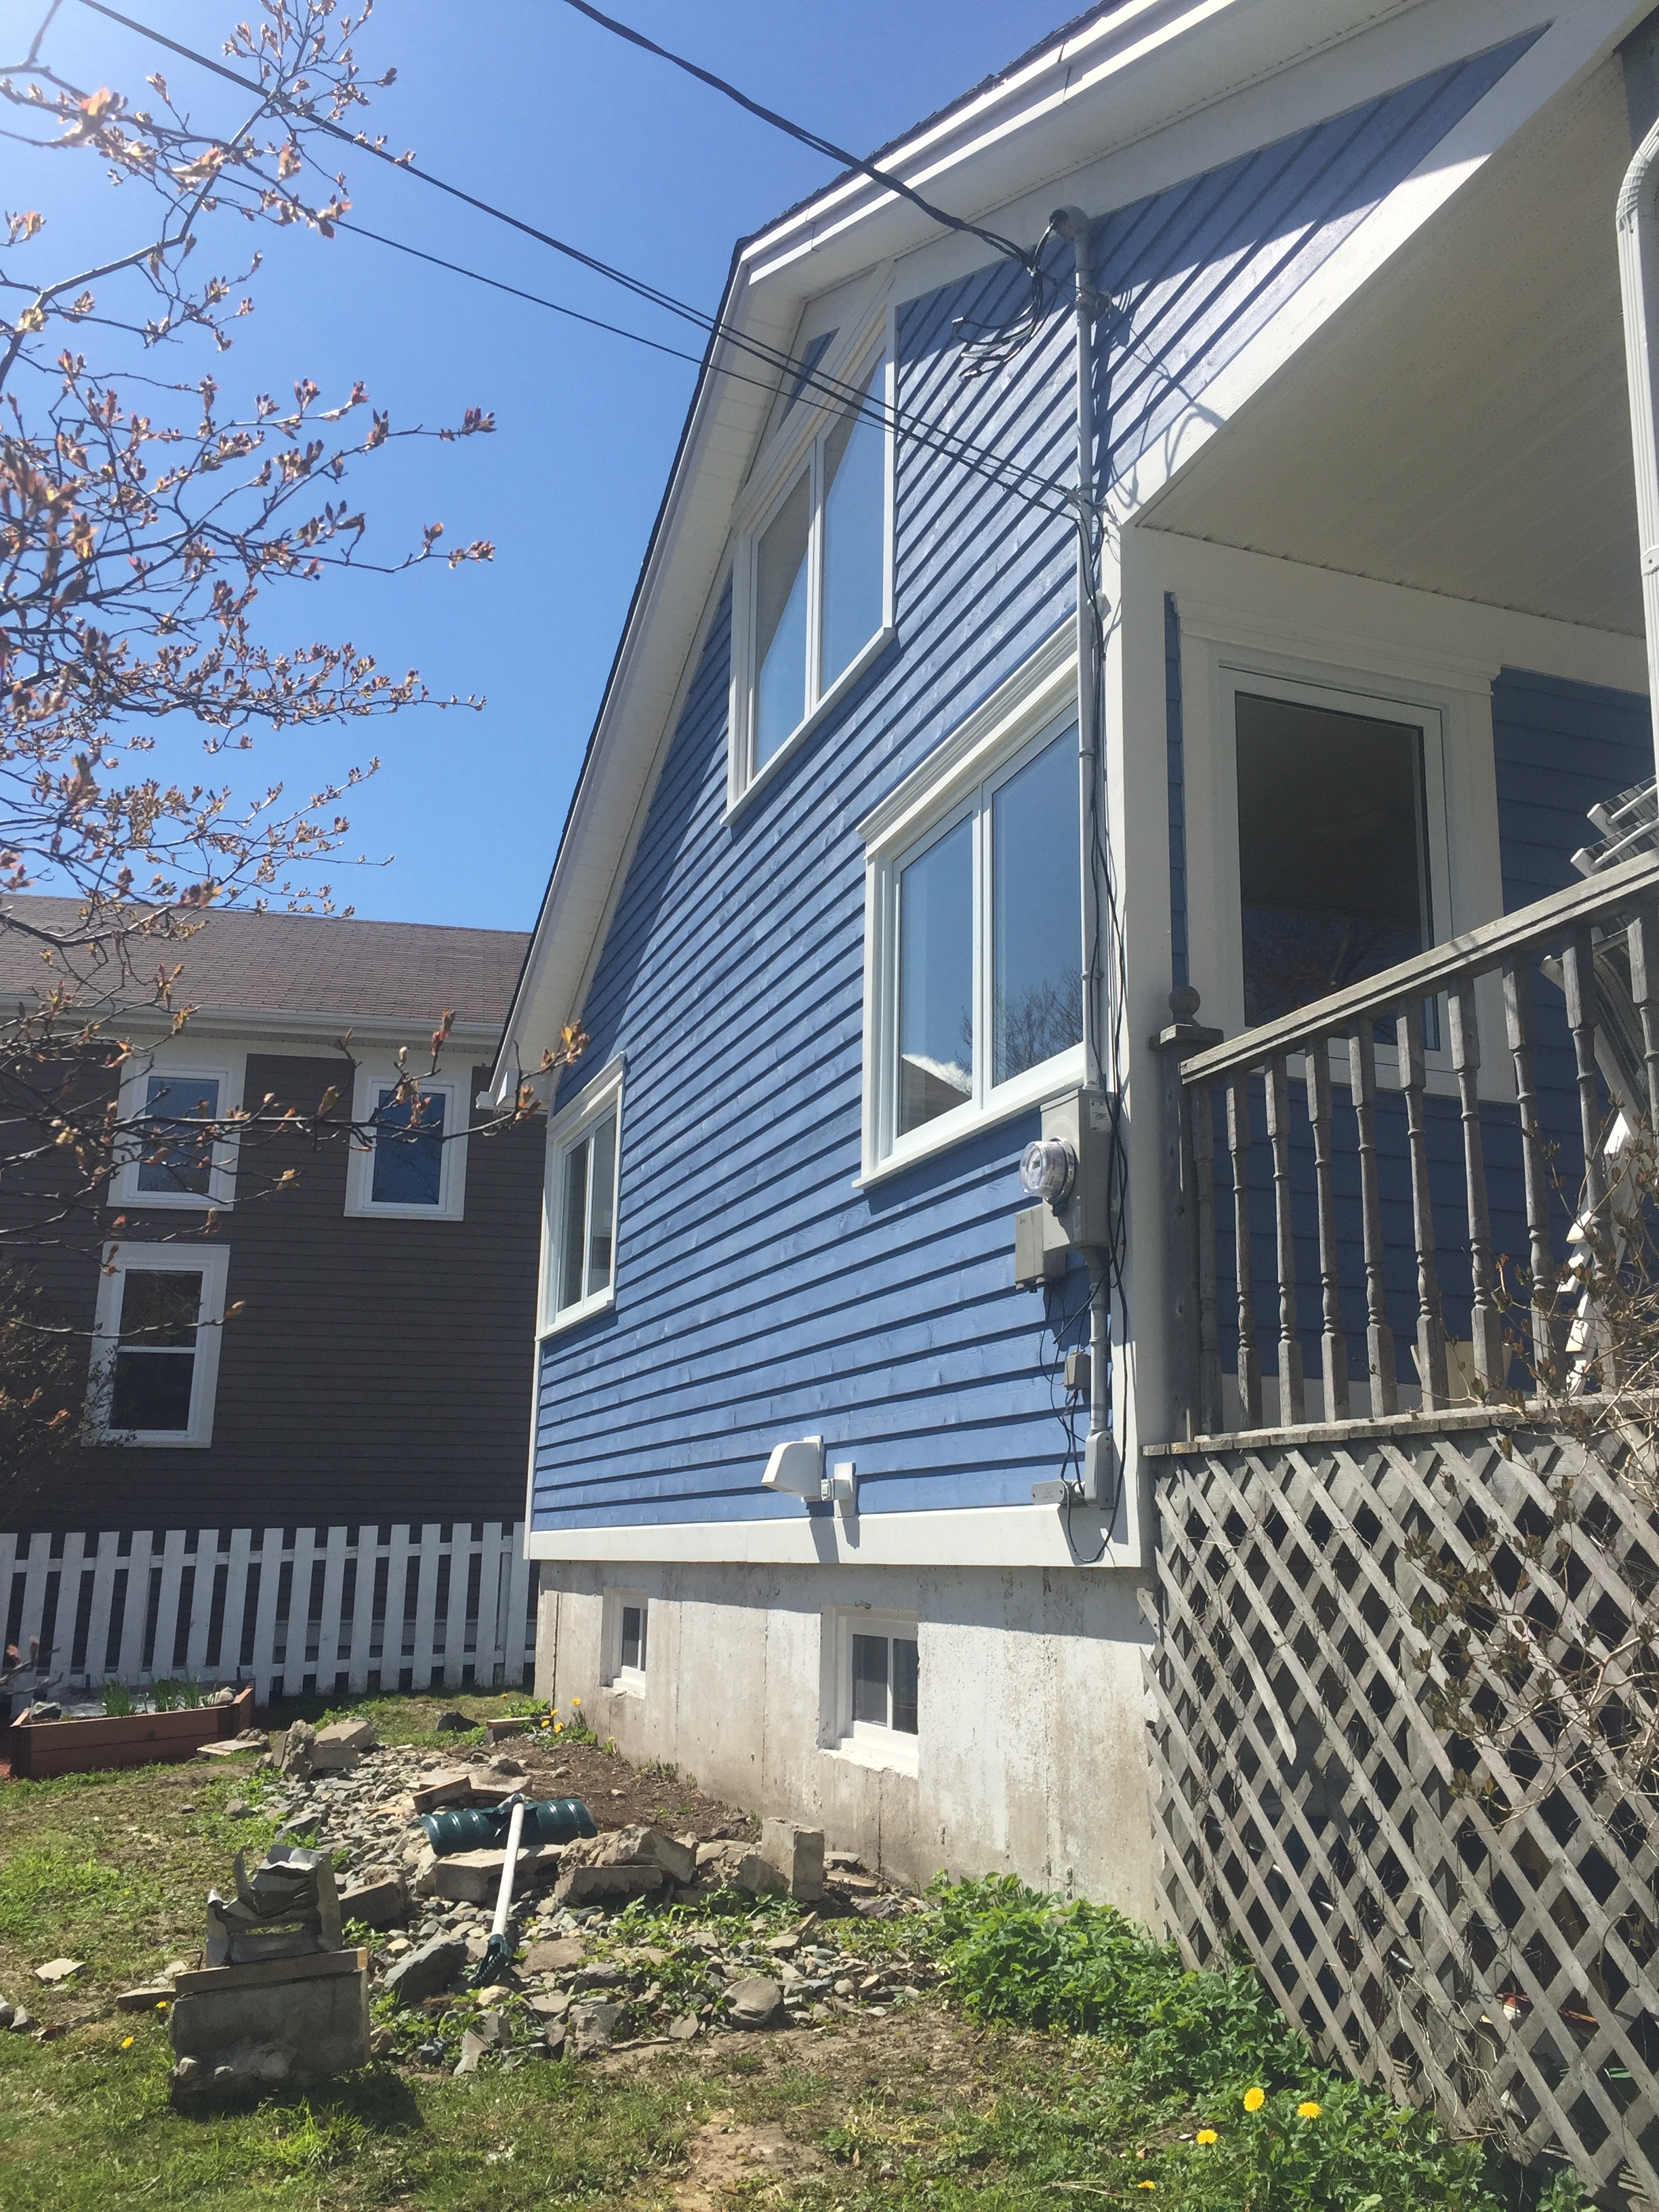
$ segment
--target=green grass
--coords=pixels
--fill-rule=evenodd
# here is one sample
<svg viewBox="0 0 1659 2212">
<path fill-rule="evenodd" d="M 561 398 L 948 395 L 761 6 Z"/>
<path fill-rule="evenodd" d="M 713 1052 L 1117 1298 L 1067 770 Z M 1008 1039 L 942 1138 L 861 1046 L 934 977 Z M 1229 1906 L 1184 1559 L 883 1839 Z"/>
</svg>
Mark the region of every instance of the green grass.
<svg viewBox="0 0 1659 2212">
<path fill-rule="evenodd" d="M 718 2112 L 738 2128 L 772 2125 L 797 2148 L 785 2161 L 726 2173 L 733 2212 L 1072 2212 L 1165 2204 L 1195 2212 L 1568 2212 L 1579 2196 L 1570 2179 L 1519 2178 L 1378 2094 L 1322 2069 L 1249 1972 L 1194 1974 L 1109 1910 L 1047 1899 L 1005 1880 L 939 1887 L 933 1917 L 826 1923 L 824 1936 L 869 1960 L 930 1948 L 953 1996 L 949 2015 L 932 1999 L 809 2039 L 733 2036 L 641 2054 L 637 2068 L 609 2071 L 539 2059 L 460 2079 L 380 2063 L 331 2087 L 206 2118 L 179 2115 L 169 2106 L 165 2015 L 116 2015 L 112 1994 L 199 1945 L 206 1887 L 226 1879 L 235 1848 L 259 1849 L 275 1830 L 270 1813 L 233 1821 L 227 1805 L 270 1786 L 243 1765 L 156 1767 L 0 1790 L 0 1990 L 62 2030 L 55 2041 L 0 2034 L 0 2212 L 126 2212 L 126 2208 L 383 2208 L 383 2212 L 506 2212 L 546 2205 L 665 2212 L 684 2175 L 690 2134 Z M 438 1747 L 439 1698 L 379 1698 L 364 1704 L 386 1740 Z M 686 1917 L 639 1904 L 592 1934 L 596 1949 L 672 1943 Z M 401 2052 L 431 2037 L 453 2051 L 471 2004 L 399 2021 Z M 717 1900 L 762 1938 L 797 1915 L 787 1901 Z M 31 1968 L 60 1953 L 86 1960 L 86 1973 L 62 1991 L 41 1992 Z M 465 1693 L 452 1702 L 480 1723 L 507 1701 Z"/>
</svg>

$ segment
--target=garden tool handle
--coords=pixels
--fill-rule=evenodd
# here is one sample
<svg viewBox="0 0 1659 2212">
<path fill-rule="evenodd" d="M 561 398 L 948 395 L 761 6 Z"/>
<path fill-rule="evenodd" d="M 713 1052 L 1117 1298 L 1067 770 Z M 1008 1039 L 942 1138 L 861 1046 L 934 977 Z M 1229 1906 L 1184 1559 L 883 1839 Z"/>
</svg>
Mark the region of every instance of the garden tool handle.
<svg viewBox="0 0 1659 2212">
<path fill-rule="evenodd" d="M 517 1855 L 520 1848 L 526 1808 L 524 1798 L 520 1795 L 513 1801 L 505 1851 L 505 1856 L 491 1932 L 492 1938 L 499 1938 L 504 1935 L 511 1904 Z"/>
</svg>

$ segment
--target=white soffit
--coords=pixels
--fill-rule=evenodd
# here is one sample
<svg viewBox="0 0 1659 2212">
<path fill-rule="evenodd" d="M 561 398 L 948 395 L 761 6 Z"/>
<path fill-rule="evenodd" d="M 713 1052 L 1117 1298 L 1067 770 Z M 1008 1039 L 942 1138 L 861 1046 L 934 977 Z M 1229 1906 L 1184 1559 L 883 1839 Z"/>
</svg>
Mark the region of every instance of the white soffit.
<svg viewBox="0 0 1659 2212">
<path fill-rule="evenodd" d="M 1621 73 L 1612 60 L 1523 129 L 1141 511 L 1143 525 L 1340 571 L 1608 630 L 1638 635 L 1643 627 L 1613 206 L 1631 149 Z"/>
</svg>

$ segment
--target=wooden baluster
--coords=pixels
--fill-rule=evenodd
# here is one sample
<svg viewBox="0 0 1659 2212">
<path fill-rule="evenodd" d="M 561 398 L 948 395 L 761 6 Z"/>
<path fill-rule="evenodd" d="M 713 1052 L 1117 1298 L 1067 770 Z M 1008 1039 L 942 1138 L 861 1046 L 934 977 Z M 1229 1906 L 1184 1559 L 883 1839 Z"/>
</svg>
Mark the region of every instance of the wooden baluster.
<svg viewBox="0 0 1659 2212">
<path fill-rule="evenodd" d="M 1259 1356 L 1255 1339 L 1252 1273 L 1252 1254 L 1249 1198 L 1249 1156 L 1250 1143 L 1249 1077 L 1247 1071 L 1231 1076 L 1227 1087 L 1227 1138 L 1232 1172 L 1237 1308 L 1237 1383 L 1246 1430 L 1261 1426 L 1261 1399 Z"/>
<path fill-rule="evenodd" d="M 1214 1192 L 1213 1096 L 1209 1084 L 1197 1083 L 1187 1089 L 1187 1117 L 1189 1128 L 1196 1220 L 1199 1341 L 1198 1359 L 1198 1412 L 1200 1432 L 1209 1436 L 1220 1432 L 1223 1423 L 1217 1301 L 1217 1256 Z"/>
<path fill-rule="evenodd" d="M 1331 1149 L 1331 1090 L 1328 1041 L 1322 1038 L 1309 1045 L 1306 1060 L 1306 1091 L 1308 1115 L 1313 1138 L 1322 1304 L 1322 1367 L 1326 1420 L 1347 1419 L 1350 1409 L 1346 1341 L 1341 1328 L 1339 1260 Z"/>
<path fill-rule="evenodd" d="M 1438 1280 L 1425 1116 L 1425 1078 L 1422 1001 L 1413 998 L 1404 1002 L 1396 1016 L 1396 1031 L 1406 1108 L 1418 1285 L 1417 1360 L 1422 1409 L 1442 1408 L 1448 1401 L 1446 1348 Z"/>
<path fill-rule="evenodd" d="M 1633 1000 L 1641 1025 L 1648 1093 L 1645 1102 L 1631 1102 L 1633 1108 L 1641 1103 L 1650 1131 L 1659 1131 L 1659 1005 L 1656 1005 L 1653 983 L 1659 981 L 1659 909 L 1650 905 L 1639 908 L 1630 922 L 1627 943 Z"/>
<path fill-rule="evenodd" d="M 1563 973 L 1569 1028 L 1574 1048 L 1584 1167 L 1583 1213 L 1592 1220 L 1598 1236 L 1602 1233 L 1601 1212 L 1605 1194 L 1602 1154 L 1602 1117 L 1595 1048 L 1597 998 L 1590 927 L 1587 922 L 1573 928 L 1563 951 Z"/>
<path fill-rule="evenodd" d="M 1388 1317 L 1375 1121 L 1376 1087 L 1373 1024 L 1368 1018 L 1357 1023 L 1349 1036 L 1351 1093 L 1357 1121 L 1367 1316 L 1367 1352 L 1372 1418 L 1397 1413 L 1399 1408 L 1394 1336 Z"/>
<path fill-rule="evenodd" d="M 1507 1377 L 1507 1356 L 1504 1348 L 1501 1317 L 1494 1302 L 1492 1247 L 1479 1090 L 1480 1055 L 1474 980 L 1466 975 L 1449 992 L 1450 1040 L 1459 1094 L 1465 1161 L 1467 1207 L 1471 1267 L 1471 1337 L 1477 1376 L 1488 1391 L 1501 1389 Z"/>
<path fill-rule="evenodd" d="M 1554 1364 L 1552 1314 L 1555 1292 L 1555 1271 L 1550 1241 L 1548 1164 L 1545 1140 L 1539 1127 L 1535 1072 L 1535 1030 L 1531 956 L 1522 952 L 1504 961 L 1502 972 L 1508 1042 L 1514 1066 L 1522 1156 L 1531 1290 L 1532 1364 L 1540 1378 L 1553 1374 Z"/>
<path fill-rule="evenodd" d="M 1274 1207 L 1276 1260 L 1279 1284 L 1279 1327 L 1278 1365 L 1279 1395 L 1279 1419 L 1281 1426 L 1300 1425 L 1306 1420 L 1304 1364 L 1297 1327 L 1295 1259 L 1289 1152 L 1290 1121 L 1286 1061 L 1283 1054 L 1271 1057 L 1266 1076 L 1267 1127 L 1271 1152 Z"/>
</svg>

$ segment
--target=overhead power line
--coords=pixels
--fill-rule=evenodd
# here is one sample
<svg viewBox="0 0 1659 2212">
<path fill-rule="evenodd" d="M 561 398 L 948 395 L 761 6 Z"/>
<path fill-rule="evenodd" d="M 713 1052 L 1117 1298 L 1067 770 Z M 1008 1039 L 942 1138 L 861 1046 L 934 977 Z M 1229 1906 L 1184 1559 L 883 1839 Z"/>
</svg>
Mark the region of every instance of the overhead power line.
<svg viewBox="0 0 1659 2212">
<path fill-rule="evenodd" d="M 752 99 L 723 78 L 665 47 L 590 4 L 590 0 L 567 0 L 568 5 L 615 35 L 670 63 L 779 131 L 905 198 L 940 226 L 975 237 L 1017 261 L 1035 277 L 1041 276 L 1035 251 L 940 208 L 895 174 L 842 148 Z"/>
<path fill-rule="evenodd" d="M 892 428 L 896 433 L 1018 493 L 1023 485 L 1060 501 L 1069 512 L 1075 489 L 919 418 L 868 400 L 864 392 L 634 276 L 509 212 L 329 119 L 295 107 L 307 125 L 520 232 L 649 302 L 741 349 L 779 374 L 798 376 L 801 389 L 811 389 Z M 287 106 L 257 82 L 100 0 L 80 0 L 80 4 L 237 87 L 280 112 Z M 677 349 L 526 293 L 536 303 L 673 356 Z M 374 240 L 435 262 L 441 258 L 365 230 Z M 737 376 L 740 374 L 705 362 L 697 364 L 713 373 Z M 456 273 L 477 277 L 480 273 L 445 263 Z M 479 278 L 496 289 L 516 290 L 494 279 Z M 1044 500 L 1022 495 L 1053 514 Z M 993 240 L 1003 252 L 1006 242 Z"/>
</svg>

